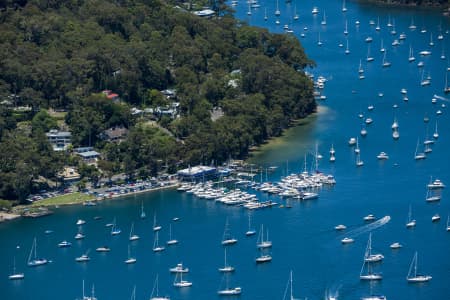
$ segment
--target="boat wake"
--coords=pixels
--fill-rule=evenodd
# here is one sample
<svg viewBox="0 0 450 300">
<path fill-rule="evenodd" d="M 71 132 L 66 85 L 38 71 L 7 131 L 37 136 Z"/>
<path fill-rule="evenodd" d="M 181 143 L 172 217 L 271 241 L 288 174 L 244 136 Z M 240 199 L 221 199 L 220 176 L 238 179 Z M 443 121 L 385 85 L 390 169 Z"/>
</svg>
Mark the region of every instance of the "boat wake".
<svg viewBox="0 0 450 300">
<path fill-rule="evenodd" d="M 450 99 L 440 96 L 435 94 L 434 97 L 435 98 L 445 101 L 450 102 Z"/>
<path fill-rule="evenodd" d="M 384 217 L 371 223 L 357 228 L 345 233 L 345 236 L 350 238 L 354 238 L 360 235 L 374 230 L 386 224 L 390 221 L 391 217 L 390 216 L 386 216 Z"/>
</svg>

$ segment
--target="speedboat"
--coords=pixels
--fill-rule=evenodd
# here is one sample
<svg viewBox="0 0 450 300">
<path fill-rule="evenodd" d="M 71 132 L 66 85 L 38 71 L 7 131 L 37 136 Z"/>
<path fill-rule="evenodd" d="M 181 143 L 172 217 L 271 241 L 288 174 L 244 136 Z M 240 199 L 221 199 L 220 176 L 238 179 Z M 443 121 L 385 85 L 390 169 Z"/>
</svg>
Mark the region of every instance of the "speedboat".
<svg viewBox="0 0 450 300">
<path fill-rule="evenodd" d="M 342 230 L 345 230 L 347 227 L 345 225 L 341 224 L 338 225 L 333 228 L 336 230 L 340 230 L 338 231 Z"/>
<path fill-rule="evenodd" d="M 106 246 L 102 246 L 104 247 L 100 247 L 96 248 L 96 251 L 99 252 L 109 252 L 110 250 L 110 248 Z"/>
<path fill-rule="evenodd" d="M 399 242 L 395 242 L 391 244 L 390 247 L 392 249 L 399 249 L 403 247 Z"/>
<path fill-rule="evenodd" d="M 341 240 L 342 245 L 343 244 L 347 244 L 355 242 L 354 241 L 354 239 L 346 237 L 345 238 Z"/>
<path fill-rule="evenodd" d="M 240 287 L 234 287 L 236 288 L 231 288 L 223 290 L 219 290 L 217 293 L 219 294 L 217 295 L 240 295 L 242 291 Z"/>
<path fill-rule="evenodd" d="M 375 220 L 375 216 L 372 214 L 370 214 L 364 217 L 364 221 L 371 221 Z"/>
<path fill-rule="evenodd" d="M 58 242 L 58 247 L 64 248 L 65 247 L 69 247 L 73 244 L 65 240 L 63 241 L 59 243 Z"/>
<path fill-rule="evenodd" d="M 434 222 L 438 222 L 441 218 L 439 214 L 436 214 L 432 216 L 431 221 Z"/>
<path fill-rule="evenodd" d="M 75 258 L 75 261 L 78 262 L 86 262 L 90 260 L 90 258 L 87 254 L 83 254 L 82 256 Z"/>
</svg>

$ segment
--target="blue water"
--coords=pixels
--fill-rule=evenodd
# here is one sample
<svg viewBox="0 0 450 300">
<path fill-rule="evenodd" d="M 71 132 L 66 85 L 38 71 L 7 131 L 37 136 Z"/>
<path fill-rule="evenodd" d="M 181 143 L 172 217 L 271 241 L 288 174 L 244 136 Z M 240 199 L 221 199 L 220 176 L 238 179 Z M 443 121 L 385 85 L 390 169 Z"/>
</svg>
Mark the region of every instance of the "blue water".
<svg viewBox="0 0 450 300">
<path fill-rule="evenodd" d="M 256 154 L 252 161 L 265 165 L 279 165 L 277 172 L 268 175 L 268 180 L 275 180 L 288 172 L 301 171 L 305 153 L 309 169 L 316 142 L 323 157 L 319 164 L 320 170 L 335 175 L 337 182 L 335 188 L 322 188 L 318 201 L 292 202 L 292 209 L 274 208 L 252 212 L 252 223 L 257 230 L 261 224 L 268 228 L 273 245 L 271 252 L 273 262 L 256 266 L 256 237 L 244 237 L 248 224 L 248 211 L 238 207 L 228 207 L 170 190 L 106 201 L 95 207 L 60 207 L 53 216 L 32 220 L 26 219 L 0 224 L 0 299 L 74 299 L 82 297 L 82 281 L 85 280 L 87 294 L 94 283 L 97 299 L 129 299 L 134 285 L 138 299 L 149 299 L 155 278 L 159 273 L 159 291 L 173 299 L 204 299 L 219 298 L 215 292 L 224 286 L 222 275 L 216 270 L 224 264 L 224 250 L 220 243 L 227 218 L 232 232 L 240 241 L 228 248 L 228 262 L 237 269 L 230 277 L 230 286 L 242 286 L 242 299 L 282 299 L 289 276 L 289 271 L 293 269 L 294 295 L 299 298 L 322 299 L 326 291 L 339 291 L 339 299 L 357 299 L 371 293 L 385 294 L 388 299 L 446 299 L 450 297 L 450 287 L 447 283 L 450 276 L 450 233 L 445 231 L 446 219 L 450 211 L 448 193 L 445 189 L 440 203 L 425 203 L 426 185 L 432 176 L 450 185 L 448 119 L 448 101 L 439 99 L 435 105 L 430 102 L 434 94 L 442 96 L 448 59 L 441 59 L 442 48 L 450 58 L 449 21 L 437 11 L 365 7 L 347 0 L 348 12 L 342 14 L 342 1 L 302 1 L 297 3 L 298 21 L 293 21 L 294 2 L 287 4 L 280 0 L 280 26 L 275 25 L 274 13 L 276 2 L 260 2 L 262 6 L 248 17 L 247 4 L 242 1 L 237 8 L 237 17 L 257 26 L 263 26 L 274 32 L 283 32 L 283 24 L 289 24 L 311 58 L 317 62 L 317 67 L 309 72 L 328 78 L 324 92 L 328 99 L 320 103 L 319 113 L 309 118 L 306 124 L 288 131 L 286 135 Z M 368 231 L 356 236 L 353 244 L 343 246 L 339 241 L 346 235 L 333 231 L 336 224 L 346 224 L 350 230 L 364 227 L 363 217 L 370 213 L 377 217 L 392 216 L 389 223 L 373 231 L 372 244 L 374 251 L 384 254 L 385 260 L 374 268 L 383 273 L 383 280 L 372 284 L 358 280 L 368 236 Z M 347 145 L 348 138 L 358 136 L 362 123 L 359 112 L 374 119 L 373 124 L 367 126 L 368 136 L 359 140 L 364 167 L 356 168 L 354 150 Z M 163 227 L 159 236 L 160 244 L 168 241 L 168 225 L 172 222 L 172 235 L 181 242 L 160 253 L 152 253 L 154 237 L 152 229 L 154 213 Z M 429 283 L 418 285 L 407 284 L 405 278 L 415 250 L 419 255 L 419 270 L 434 277 Z M 413 159 L 417 141 L 433 134 L 436 119 L 440 135 L 426 159 L 418 162 Z M 177 289 L 172 286 L 174 278 L 167 270 L 182 261 L 191 271 L 183 278 L 193 282 L 192 288 Z M 34 236 L 38 244 L 38 255 L 51 259 L 53 263 L 37 268 L 27 268 L 26 263 Z M 131 252 L 137 259 L 136 265 L 125 265 L 123 261 L 127 258 L 129 230 L 132 222 L 141 239 L 131 244 Z M 386 27 L 389 17 L 395 24 L 397 35 L 404 32 L 408 37 L 397 47 L 390 46 L 394 38 Z M 87 239 L 78 242 L 72 238 L 78 232 L 75 223 L 80 217 L 88 222 L 82 227 Z M 425 62 L 425 74 L 432 77 L 431 86 L 420 86 L 422 74 L 416 63 L 421 60 Z M 17 271 L 25 272 L 25 280 L 11 282 L 7 277 L 12 271 L 15 256 Z M 400 124 L 400 140 L 393 141 L 390 128 L 395 116 Z M 391 68 L 381 68 L 382 54 L 379 50 L 383 38 Z M 115 218 L 123 234 L 113 237 L 105 224 L 111 222 Z M 405 226 L 410 204 L 417 227 L 409 231 Z M 367 46 L 364 39 L 372 36 L 371 53 L 376 61 L 366 64 Z M 346 18 L 348 23 L 350 55 L 344 55 L 346 41 L 343 33 Z M 89 250 L 91 261 L 86 264 L 75 263 L 74 259 Z M 336 163 L 328 163 L 328 151 L 332 143 L 336 151 Z M 72 241 L 72 248 L 60 249 L 56 244 L 65 239 Z M 357 72 L 360 58 L 365 72 L 365 80 L 359 80 Z M 375 156 L 381 151 L 387 152 L 390 158 L 382 163 Z M 416 62 L 408 63 L 409 45 L 414 48 Z M 101 254 L 94 249 L 104 245 L 111 247 L 111 253 Z M 405 246 L 395 252 L 388 247 L 396 240 Z M 142 199 L 148 218 L 143 221 L 139 218 Z M 380 33 L 368 21 L 378 19 L 381 27 Z M 409 101 L 402 101 L 401 88 L 407 88 Z M 436 213 L 441 214 L 441 221 L 433 224 L 430 218 Z M 420 57 L 419 51 L 432 49 L 432 56 Z M 327 27 L 320 26 L 323 10 L 327 16 Z M 311 13 L 313 5 L 321 11 L 315 18 Z M 408 29 L 412 18 L 417 28 L 414 32 Z M 263 20 L 265 5 L 270 20 Z M 317 46 L 319 31 L 324 45 Z M 444 40 L 437 40 L 441 27 Z M 431 31 L 435 46 L 429 46 Z M 368 112 L 367 105 L 374 105 L 374 111 Z M 430 120 L 427 127 L 423 120 L 426 115 Z M 307 25 L 304 39 L 299 35 Z M 270 196 L 258 194 L 262 201 Z M 102 216 L 102 220 L 94 220 L 94 216 Z M 48 228 L 55 232 L 46 235 Z"/>
</svg>

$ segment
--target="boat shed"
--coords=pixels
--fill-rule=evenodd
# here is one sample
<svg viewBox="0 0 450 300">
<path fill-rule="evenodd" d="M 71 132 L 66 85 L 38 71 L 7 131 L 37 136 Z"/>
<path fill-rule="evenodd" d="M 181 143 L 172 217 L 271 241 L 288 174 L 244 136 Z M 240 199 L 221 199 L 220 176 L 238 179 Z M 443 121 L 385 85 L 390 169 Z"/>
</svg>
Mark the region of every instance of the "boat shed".
<svg viewBox="0 0 450 300">
<path fill-rule="evenodd" d="M 192 181 L 207 180 L 212 179 L 217 177 L 218 175 L 217 169 L 214 167 L 204 166 L 200 165 L 198 166 L 190 167 L 186 169 L 180 170 L 177 173 L 179 180 L 184 181 Z"/>
</svg>

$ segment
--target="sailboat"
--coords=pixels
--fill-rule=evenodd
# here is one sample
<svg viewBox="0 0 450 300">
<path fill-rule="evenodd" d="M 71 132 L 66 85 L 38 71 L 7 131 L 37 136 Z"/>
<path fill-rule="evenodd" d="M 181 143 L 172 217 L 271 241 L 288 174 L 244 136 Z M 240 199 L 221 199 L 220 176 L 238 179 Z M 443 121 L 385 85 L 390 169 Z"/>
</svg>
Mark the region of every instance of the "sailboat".
<svg viewBox="0 0 450 300">
<path fill-rule="evenodd" d="M 166 296 L 159 296 L 159 281 L 158 279 L 159 275 L 157 275 L 155 279 L 155 280 L 151 295 L 150 300 L 170 300 L 170 298 Z"/>
<path fill-rule="evenodd" d="M 299 18 L 299 16 L 297 12 L 296 5 L 294 7 L 294 15 L 293 19 L 296 20 L 300 19 Z"/>
<path fill-rule="evenodd" d="M 85 237 L 86 236 L 82 233 L 82 229 L 83 228 L 79 227 L 78 231 L 74 238 L 77 240 L 84 239 Z"/>
<path fill-rule="evenodd" d="M 416 283 L 427 282 L 432 279 L 432 276 L 429 275 L 417 274 L 417 251 L 416 251 L 411 262 L 407 277 L 406 278 L 408 283 Z"/>
<path fill-rule="evenodd" d="M 169 239 L 166 243 L 168 244 L 166 245 L 174 245 L 178 243 L 178 240 L 173 238 L 172 237 L 172 226 L 170 223 L 169 230 Z"/>
<path fill-rule="evenodd" d="M 183 273 L 181 272 L 177 272 L 174 281 L 173 286 L 182 288 L 183 287 L 188 287 L 192 286 L 192 282 L 184 280 L 183 279 Z"/>
<path fill-rule="evenodd" d="M 417 160 L 421 160 L 426 158 L 426 157 L 425 153 L 421 152 L 418 152 L 419 143 L 419 139 L 418 139 L 416 147 L 414 159 Z"/>
<path fill-rule="evenodd" d="M 218 290 L 217 294 L 223 296 L 229 296 L 236 295 L 240 295 L 242 291 L 241 287 L 237 287 L 231 288 L 229 286 L 229 278 L 228 274 L 223 275 L 226 277 L 226 285 L 225 289 L 219 290 Z"/>
<path fill-rule="evenodd" d="M 260 255 L 255 259 L 256 263 L 261 263 L 270 262 L 272 259 L 271 255 L 267 253 L 268 248 L 259 248 Z"/>
<path fill-rule="evenodd" d="M 342 12 L 346 12 L 347 11 L 346 4 L 345 0 L 343 0 L 342 8 Z"/>
<path fill-rule="evenodd" d="M 322 46 L 323 44 L 321 40 L 321 36 L 319 31 L 318 36 L 318 40 L 317 44 L 318 46 Z"/>
<path fill-rule="evenodd" d="M 232 272 L 236 269 L 235 268 L 227 264 L 227 252 L 225 247 L 224 252 L 224 266 L 218 269 L 221 272 Z"/>
<path fill-rule="evenodd" d="M 121 230 L 117 227 L 116 223 L 116 219 L 114 217 L 113 226 L 111 228 L 111 235 L 117 235 L 121 233 Z"/>
<path fill-rule="evenodd" d="M 322 18 L 321 24 L 322 26 L 326 26 L 327 24 L 325 10 L 323 14 L 323 20 Z"/>
<path fill-rule="evenodd" d="M 445 80 L 444 93 L 446 94 L 450 93 L 450 86 L 448 84 L 448 72 L 446 72 Z"/>
<path fill-rule="evenodd" d="M 348 23 L 346 19 L 345 24 L 344 35 L 348 35 Z"/>
<path fill-rule="evenodd" d="M 380 44 L 380 52 L 384 53 L 386 50 L 384 47 L 383 43 L 383 39 L 381 39 Z"/>
<path fill-rule="evenodd" d="M 280 16 L 281 12 L 280 14 L 279 5 L 279 4 L 278 0 L 277 0 L 276 5 L 275 16 L 278 16 L 276 17 Z"/>
<path fill-rule="evenodd" d="M 272 247 L 272 242 L 269 240 L 268 235 L 268 230 L 266 230 L 267 236 L 266 234 L 266 239 L 264 239 L 264 229 L 263 224 L 261 224 L 261 228 L 259 234 L 257 244 L 257 248 L 268 248 Z"/>
<path fill-rule="evenodd" d="M 360 152 L 357 152 L 356 155 L 356 166 L 359 167 L 363 166 L 364 164 L 365 163 L 361 160 L 360 156 Z"/>
<path fill-rule="evenodd" d="M 293 296 L 293 273 L 291 269 L 289 279 L 287 284 L 283 298 L 283 300 L 295 300 L 298 299 Z M 289 296 L 287 296 L 288 292 L 289 289 Z"/>
<path fill-rule="evenodd" d="M 141 204 L 141 212 L 140 217 L 141 219 L 145 219 L 146 218 L 146 214 L 144 210 L 143 201 L 142 199 Z"/>
<path fill-rule="evenodd" d="M 238 240 L 236 238 L 232 237 L 229 231 L 229 227 L 228 220 L 227 218 L 225 225 L 225 227 L 222 241 L 222 245 L 231 245 L 237 243 Z"/>
<path fill-rule="evenodd" d="M 267 8 L 265 8 L 264 19 L 266 22 L 268 18 L 267 13 Z"/>
<path fill-rule="evenodd" d="M 16 263 L 15 258 L 14 256 L 13 263 L 13 273 L 7 277 L 11 280 L 15 280 L 24 279 L 24 273 L 17 273 L 16 270 Z"/>
<path fill-rule="evenodd" d="M 160 252 L 166 249 L 165 248 L 164 246 L 160 246 L 159 243 L 159 231 L 156 231 L 155 234 L 153 249 L 154 252 Z"/>
<path fill-rule="evenodd" d="M 391 63 L 387 61 L 386 56 L 387 51 L 384 51 L 383 61 L 382 63 L 382 67 L 390 67 L 391 65 Z"/>
<path fill-rule="evenodd" d="M 371 57 L 370 50 L 370 45 L 369 43 L 368 48 L 366 60 L 367 62 L 371 62 L 374 61 L 374 57 L 372 55 Z"/>
<path fill-rule="evenodd" d="M 97 298 L 95 297 L 95 293 L 94 284 L 92 287 L 91 296 L 85 296 L 84 287 L 84 279 L 83 282 L 83 295 L 82 300 L 97 300 Z"/>
<path fill-rule="evenodd" d="M 410 47 L 408 61 L 411 62 L 415 61 L 415 56 L 414 58 L 413 49 L 411 45 Z"/>
<path fill-rule="evenodd" d="M 86 262 L 90 261 L 90 257 L 88 256 L 89 250 L 88 251 L 80 256 L 75 258 L 75 261 L 78 262 Z"/>
<path fill-rule="evenodd" d="M 376 28 L 375 26 L 376 31 L 380 31 L 381 27 L 380 29 L 380 25 L 379 16 L 377 19 L 377 23 Z"/>
<path fill-rule="evenodd" d="M 408 219 L 406 225 L 407 228 L 411 228 L 416 226 L 416 220 L 412 219 L 412 213 L 411 204 L 409 207 Z"/>
<path fill-rule="evenodd" d="M 368 260 L 370 254 L 371 240 L 371 235 L 370 233 L 368 244 L 364 255 L 363 264 L 360 273 L 360 280 L 379 280 L 383 279 L 381 273 L 374 273 L 372 270 L 372 265 L 373 261 L 370 259 Z"/>
<path fill-rule="evenodd" d="M 378 262 L 382 260 L 383 260 L 384 256 L 381 254 L 374 254 L 373 255 L 371 246 L 372 238 L 371 240 L 372 234 L 371 232 L 369 235 L 369 239 L 367 245 L 365 254 L 364 259 L 365 262 Z"/>
<path fill-rule="evenodd" d="M 43 258 L 38 258 L 37 255 L 37 245 L 36 238 L 34 238 L 32 246 L 28 259 L 27 265 L 31 267 L 33 267 L 47 264 L 49 262 L 47 259 Z"/>
<path fill-rule="evenodd" d="M 348 39 L 346 41 L 346 46 L 345 53 L 346 55 L 350 54 L 349 46 Z"/>
<path fill-rule="evenodd" d="M 125 261 L 126 264 L 132 264 L 136 263 L 137 259 L 131 256 L 130 245 L 128 245 L 128 257 Z"/>
<path fill-rule="evenodd" d="M 134 232 L 134 221 L 131 226 L 129 237 L 129 241 L 135 241 L 139 239 L 140 237 L 136 234 Z"/>
<path fill-rule="evenodd" d="M 450 232 L 450 215 L 448 215 L 447 220 L 446 227 L 446 231 Z"/>
<path fill-rule="evenodd" d="M 247 235 L 245 236 L 251 236 L 255 234 L 256 234 L 256 232 L 251 225 L 251 215 L 249 212 L 248 217 L 248 229 L 245 234 Z"/>
<path fill-rule="evenodd" d="M 162 227 L 161 226 L 157 224 L 156 214 L 155 212 L 154 216 L 153 231 L 157 231 L 161 230 Z"/>
</svg>

